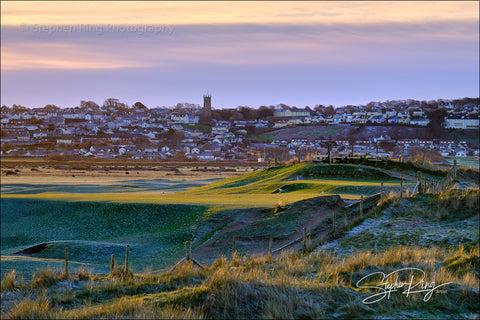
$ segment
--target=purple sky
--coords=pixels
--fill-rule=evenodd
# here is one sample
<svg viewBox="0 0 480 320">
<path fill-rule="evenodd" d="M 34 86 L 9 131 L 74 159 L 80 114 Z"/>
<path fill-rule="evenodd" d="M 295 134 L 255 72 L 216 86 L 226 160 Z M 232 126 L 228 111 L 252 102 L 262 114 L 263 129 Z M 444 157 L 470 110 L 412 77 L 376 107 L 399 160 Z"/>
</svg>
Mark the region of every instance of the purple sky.
<svg viewBox="0 0 480 320">
<path fill-rule="evenodd" d="M 131 9 L 105 5 L 100 11 L 110 12 L 120 20 L 96 20 L 96 25 L 88 24 L 64 8 L 47 12 L 65 19 L 41 21 L 43 7 L 34 7 L 23 16 L 13 2 L 9 6 L 2 3 L 2 42 L 1 105 L 21 104 L 30 107 L 42 107 L 47 104 L 69 107 L 77 106 L 81 100 L 92 100 L 102 104 L 106 98 L 113 97 L 131 105 L 137 101 L 143 102 L 147 107 L 172 106 L 179 102 L 202 103 L 202 94 L 211 92 L 213 108 L 285 104 L 297 106 L 364 104 L 368 102 L 411 98 L 422 100 L 479 96 L 479 33 L 478 2 L 433 3 L 429 2 L 417 4 L 415 14 L 405 12 L 411 4 L 378 2 L 354 4 L 345 2 L 335 3 L 280 3 L 277 11 L 256 3 L 238 3 L 238 10 L 227 16 L 233 4 L 213 3 L 219 15 L 206 16 L 198 13 L 203 3 L 182 4 L 168 3 L 141 3 L 137 12 L 131 14 Z M 171 14 L 163 16 L 167 4 Z M 55 10 L 61 3 L 52 2 Z M 119 15 L 130 15 L 131 20 Z M 162 7 L 149 8 L 154 4 Z M 135 26 L 127 25 L 134 20 Z"/>
</svg>

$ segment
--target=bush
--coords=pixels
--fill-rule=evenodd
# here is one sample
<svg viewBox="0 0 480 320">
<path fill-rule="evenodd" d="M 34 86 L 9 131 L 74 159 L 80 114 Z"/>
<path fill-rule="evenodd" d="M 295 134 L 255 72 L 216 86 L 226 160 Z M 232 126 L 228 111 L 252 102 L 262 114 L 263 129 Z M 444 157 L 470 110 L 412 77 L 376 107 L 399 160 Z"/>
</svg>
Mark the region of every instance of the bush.
<svg viewBox="0 0 480 320">
<path fill-rule="evenodd" d="M 61 273 L 57 271 L 53 271 L 49 266 L 47 269 L 41 269 L 38 275 L 34 273 L 33 273 L 32 277 L 32 281 L 30 285 L 33 288 L 47 288 L 52 286 L 62 279 Z"/>
</svg>

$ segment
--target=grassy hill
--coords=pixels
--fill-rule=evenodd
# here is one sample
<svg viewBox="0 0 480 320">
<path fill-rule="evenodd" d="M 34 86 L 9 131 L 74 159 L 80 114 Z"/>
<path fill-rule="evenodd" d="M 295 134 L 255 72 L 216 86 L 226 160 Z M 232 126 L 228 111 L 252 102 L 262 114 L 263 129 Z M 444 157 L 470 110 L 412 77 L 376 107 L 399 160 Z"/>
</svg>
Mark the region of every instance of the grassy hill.
<svg viewBox="0 0 480 320">
<path fill-rule="evenodd" d="M 355 194 L 372 194 L 380 191 L 380 182 L 384 182 L 387 187 L 398 185 L 399 179 L 383 170 L 364 166 L 352 165 L 323 165 L 295 164 L 285 166 L 271 167 L 253 172 L 248 174 L 215 182 L 186 192 L 188 194 L 265 194 L 279 192 L 279 187 L 282 193 L 302 192 L 306 193 Z"/>
<path fill-rule="evenodd" d="M 70 248 L 70 260 L 83 263 L 84 266 L 90 266 L 94 269 L 103 270 L 105 266 L 109 266 L 111 254 L 115 254 L 120 260 L 124 257 L 126 243 L 131 246 L 131 263 L 140 270 L 148 265 L 164 267 L 174 262 L 178 257 L 176 253 L 183 248 L 183 243 L 188 240 L 192 240 L 194 236 L 194 228 L 204 216 L 208 208 L 203 206 L 181 205 L 125 204 L 98 202 L 77 202 L 28 199 L 1 199 L 1 230 L 2 270 L 19 267 L 27 270 L 29 264 L 34 265 L 40 259 L 63 259 L 65 246 Z M 47 244 L 46 249 L 23 259 L 11 257 L 14 252 L 41 243 Z"/>
<path fill-rule="evenodd" d="M 479 215 L 478 210 L 480 193 L 478 189 L 455 189 L 439 194 L 423 194 L 401 199 L 391 192 L 377 205 L 376 199 L 364 204 L 365 214 L 360 215 L 358 207 L 345 209 L 345 196 L 375 194 L 383 181 L 386 193 L 399 188 L 399 174 L 407 176 L 406 171 L 387 170 L 360 165 L 318 165 L 298 164 L 260 170 L 173 195 L 169 203 L 162 203 L 166 198 L 154 199 L 159 203 L 143 203 L 155 198 L 144 198 L 142 193 L 122 193 L 117 202 L 113 202 L 104 194 L 81 194 L 83 201 L 61 200 L 54 194 L 23 194 L 2 196 L 1 207 L 2 292 L 1 297 L 1 318 L 351 318 L 478 318 L 480 314 L 478 303 L 480 274 Z M 378 292 L 379 277 L 365 283 L 376 287 L 362 287 L 357 284 L 364 277 L 379 271 L 388 274 L 405 268 L 418 268 L 401 275 L 400 281 L 407 281 L 418 269 L 424 271 L 425 281 L 446 285 L 434 291 L 428 300 L 423 292 L 405 296 L 400 289 L 378 303 L 367 304 L 363 301 Z M 275 249 L 300 237 L 303 227 L 308 229 L 308 254 L 299 253 L 300 243 L 271 256 L 265 255 L 271 234 Z M 207 265 L 202 270 L 185 262 L 169 273 L 159 269 L 170 267 L 183 256 L 183 244 L 192 240 L 193 255 Z M 110 276 L 110 255 L 114 254 L 119 265 L 123 264 L 126 243 L 130 245 L 130 273 L 116 272 Z M 71 276 L 67 278 L 62 272 L 65 246 L 69 248 Z M 25 256 L 13 253 L 38 244 L 40 249 Z M 232 236 L 237 238 L 237 253 L 232 252 Z M 404 184 L 412 187 L 412 178 Z"/>
<path fill-rule="evenodd" d="M 267 168 L 241 176 L 219 181 L 185 192 L 169 195 L 146 194 L 133 192 L 126 194 L 101 193 L 59 194 L 45 193 L 29 194 L 27 186 L 22 186 L 20 194 L 2 194 L 1 211 L 1 225 L 2 273 L 15 268 L 25 273 L 39 265 L 61 265 L 65 247 L 70 247 L 70 259 L 74 268 L 87 267 L 99 272 L 108 271 L 111 253 L 122 261 L 126 244 L 131 246 L 131 265 L 139 271 L 149 267 L 160 269 L 167 266 L 182 256 L 184 241 L 192 241 L 195 249 L 227 226 L 232 230 L 223 230 L 222 239 L 217 239 L 215 255 L 230 247 L 230 237 L 265 239 L 272 233 L 276 242 L 291 237 L 307 222 L 318 223 L 313 217 L 313 213 L 318 211 L 321 217 L 325 204 L 314 199 L 323 194 L 339 194 L 345 199 L 380 192 L 380 182 L 384 182 L 384 192 L 398 188 L 398 178 L 381 169 L 355 165 L 315 165 L 299 164 L 294 165 Z M 46 244 L 46 249 L 29 256 L 13 256 L 14 252 L 39 244 Z M 232 228 L 237 224 L 243 227 L 238 230 Z"/>
<path fill-rule="evenodd" d="M 401 200 L 392 196 L 338 238 L 336 249 L 331 251 L 327 244 L 307 255 L 289 252 L 273 258 L 268 256 L 220 257 L 202 270 L 185 263 L 170 272 L 104 276 L 96 276 L 84 271 L 74 274 L 67 280 L 60 271 L 43 270 L 26 283 L 12 271 L 2 279 L 2 318 L 255 318 L 463 318 L 474 319 L 480 316 L 479 298 L 480 250 L 478 235 L 478 209 L 480 192 L 477 188 L 464 191 L 451 191 L 437 195 L 423 195 Z M 389 292 L 380 283 L 385 281 L 381 274 L 394 274 L 386 279 L 392 283 L 408 283 L 413 280 L 416 285 L 440 286 L 436 289 L 404 295 L 405 285 Z M 373 297 L 382 298 L 371 304 L 364 303 Z"/>
</svg>

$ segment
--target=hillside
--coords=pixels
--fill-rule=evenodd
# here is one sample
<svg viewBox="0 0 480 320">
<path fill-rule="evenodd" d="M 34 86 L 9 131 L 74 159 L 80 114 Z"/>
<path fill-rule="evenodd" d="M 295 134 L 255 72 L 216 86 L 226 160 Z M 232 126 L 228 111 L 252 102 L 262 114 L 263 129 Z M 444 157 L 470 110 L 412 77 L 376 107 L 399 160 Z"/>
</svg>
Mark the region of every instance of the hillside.
<svg viewBox="0 0 480 320">
<path fill-rule="evenodd" d="M 201 220 L 208 208 L 200 206 L 182 205 L 125 204 L 94 202 L 78 202 L 26 199 L 1 199 L 1 226 L 2 272 L 14 268 L 26 271 L 26 277 L 31 276 L 29 271 L 40 261 L 46 265 L 50 260 L 55 265 L 61 263 L 64 256 L 64 247 L 70 248 L 70 260 L 78 263 L 71 266 L 76 270 L 81 267 L 87 267 L 98 272 L 109 271 L 110 255 L 115 254 L 120 260 L 125 256 L 125 244 L 131 245 L 131 264 L 140 271 L 149 266 L 166 267 L 177 259 L 177 252 L 183 248 L 183 243 L 195 237 L 192 228 Z M 29 247 L 44 244 L 43 250 L 26 255 L 15 255 L 14 253 Z"/>
<path fill-rule="evenodd" d="M 316 193 L 345 194 L 371 194 L 379 192 L 380 182 L 385 182 L 389 187 L 398 184 L 398 178 L 387 171 L 372 167 L 353 165 L 324 165 L 296 164 L 291 165 L 272 167 L 260 170 L 244 175 L 218 181 L 186 192 L 188 194 L 258 194 L 304 192 Z"/>
<path fill-rule="evenodd" d="M 465 140 L 474 145 L 478 145 L 479 141 L 478 132 L 474 130 L 455 131 L 451 131 L 442 128 L 440 130 L 433 131 L 427 127 L 402 126 L 368 125 L 321 125 L 311 126 L 308 125 L 304 126 L 298 126 L 290 128 L 280 129 L 264 134 L 270 139 L 280 139 L 305 138 L 309 140 L 322 139 L 332 139 L 332 141 L 341 140 L 367 140 L 372 137 L 384 137 L 388 135 L 391 139 L 397 140 L 402 139 L 441 139 L 457 141 Z"/>
<path fill-rule="evenodd" d="M 14 273 L 7 274 L 2 281 L 2 318 L 243 318 L 422 318 L 478 318 L 480 314 L 479 300 L 480 254 L 478 231 L 479 216 L 478 209 L 480 192 L 476 188 L 463 191 L 451 191 L 437 195 L 425 194 L 402 200 L 391 196 L 367 215 L 348 225 L 334 242 L 329 241 L 310 254 L 304 255 L 290 251 L 271 258 L 267 255 L 255 256 L 238 254 L 231 257 L 220 257 L 203 269 L 185 263 L 169 272 L 139 273 L 127 275 L 96 276 L 84 271 L 73 274 L 68 280 L 57 270 L 43 270 L 31 282 L 25 283 Z M 382 277 L 371 277 L 376 272 L 399 274 L 399 279 L 389 279 L 407 283 L 412 275 L 416 282 L 422 280 L 435 285 L 427 291 L 405 294 L 405 287 L 389 293 L 374 283 L 382 281 Z M 312 206 L 309 202 L 290 205 L 293 211 L 304 205 Z M 273 222 L 281 218 L 265 215 L 260 225 L 269 219 Z M 334 198 L 329 198 L 325 205 L 335 206 Z M 406 272 L 400 272 L 406 268 L 417 268 Z"/>
<path fill-rule="evenodd" d="M 131 246 L 130 265 L 137 271 L 166 268 L 182 256 L 184 241 L 192 241 L 194 252 L 206 262 L 210 262 L 220 255 L 231 251 L 232 238 L 237 237 L 237 249 L 246 254 L 265 253 L 271 235 L 274 249 L 293 242 L 288 248 L 298 249 L 303 227 L 307 229 L 313 241 L 319 241 L 328 233 L 333 213 L 341 214 L 343 207 L 362 195 L 366 197 L 380 192 L 380 183 L 384 184 L 384 194 L 399 190 L 399 170 L 393 167 L 380 168 L 358 165 L 298 164 L 268 168 L 218 181 L 186 191 L 168 195 L 134 190 L 127 193 L 111 193 L 110 185 L 86 185 L 85 188 L 93 188 L 97 193 L 76 192 L 67 185 L 8 185 L 2 196 L 1 208 L 2 234 L 2 272 L 15 269 L 29 277 L 33 268 L 38 265 L 61 265 L 65 246 L 71 249 L 72 268 L 88 267 L 97 272 L 108 271 L 111 253 L 123 260 L 127 243 Z M 404 171 L 404 190 L 412 189 L 414 181 L 409 171 Z M 43 250 L 35 250 L 27 255 L 13 255 L 21 250 L 39 245 Z M 150 188 L 147 180 L 140 180 L 142 188 Z M 158 178 L 151 181 L 157 187 Z M 123 182 L 117 181 L 113 190 Z M 164 185 L 169 181 L 161 180 Z"/>
</svg>

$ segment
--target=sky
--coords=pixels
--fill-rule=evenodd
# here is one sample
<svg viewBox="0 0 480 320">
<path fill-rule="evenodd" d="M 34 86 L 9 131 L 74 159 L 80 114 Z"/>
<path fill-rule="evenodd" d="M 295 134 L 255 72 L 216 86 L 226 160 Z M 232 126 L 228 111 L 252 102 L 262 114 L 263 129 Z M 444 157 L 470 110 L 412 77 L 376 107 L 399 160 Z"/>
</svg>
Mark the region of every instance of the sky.
<svg viewBox="0 0 480 320">
<path fill-rule="evenodd" d="M 173 106 L 180 102 L 202 104 L 204 93 L 212 94 L 212 108 L 254 107 L 284 104 L 300 107 L 322 104 L 336 106 L 366 104 L 371 101 L 411 99 L 423 100 L 450 99 L 479 96 L 479 1 L 398 1 L 338 1 L 241 1 L 235 2 L 157 1 L 1 1 L 1 105 L 20 104 L 31 108 L 54 104 L 60 107 L 75 107 L 83 100 L 92 100 L 101 105 L 108 98 L 115 98 L 130 105 L 139 101 L 148 107 Z"/>
</svg>

